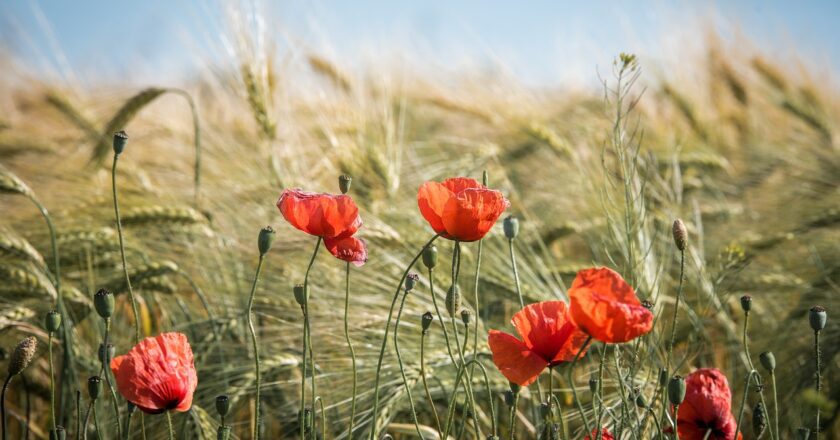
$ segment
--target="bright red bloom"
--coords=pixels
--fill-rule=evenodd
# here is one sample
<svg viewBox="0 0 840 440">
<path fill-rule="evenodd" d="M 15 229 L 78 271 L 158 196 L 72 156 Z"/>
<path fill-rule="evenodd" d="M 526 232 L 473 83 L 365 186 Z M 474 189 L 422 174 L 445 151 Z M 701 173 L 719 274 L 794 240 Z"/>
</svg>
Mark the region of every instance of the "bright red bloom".
<svg viewBox="0 0 840 440">
<path fill-rule="evenodd" d="M 611 432 L 605 428 L 601 428 L 601 440 L 615 440 L 615 438 Z M 584 440 L 597 440 L 598 438 L 596 430 L 593 429 L 591 433 L 584 438 Z"/>
<path fill-rule="evenodd" d="M 116 357 L 111 362 L 110 367 L 115 377 L 118 390 L 122 396 L 146 413 L 155 414 L 170 410 L 184 412 L 190 409 L 198 380 L 194 365 L 193 354 L 185 334 L 173 332 L 143 339 L 125 355 Z"/>
<path fill-rule="evenodd" d="M 731 393 L 726 376 L 719 369 L 698 369 L 686 377 L 686 396 L 678 411 L 677 426 L 680 440 L 704 440 L 707 430 L 712 429 L 711 435 L 707 438 L 711 440 L 735 440 L 737 422 L 731 412 Z M 738 439 L 743 437 L 739 432 Z"/>
<path fill-rule="evenodd" d="M 504 376 L 511 382 L 524 386 L 533 383 L 545 368 L 573 360 L 587 339 L 587 335 L 580 331 L 568 317 L 566 304 L 562 301 L 547 301 L 528 305 L 514 315 L 511 322 L 523 340 L 519 340 L 512 335 L 496 330 L 489 330 L 488 343 L 493 354 L 493 361 Z"/>
<path fill-rule="evenodd" d="M 347 237 L 336 239 L 324 239 L 325 246 L 332 255 L 339 259 L 352 263 L 358 267 L 362 266 L 367 260 L 367 248 L 364 240 L 354 237 Z"/>
<path fill-rule="evenodd" d="M 632 287 L 627 284 L 619 274 L 609 268 L 592 268 L 579 271 L 568 293 L 570 303 L 569 312 L 576 325 L 595 339 L 607 343 L 623 343 L 645 334 L 651 330 L 653 323 L 653 313 L 641 304 Z"/>
<path fill-rule="evenodd" d="M 499 191 L 490 189 L 471 178 L 458 177 L 448 179 L 441 183 L 430 181 L 423 184 L 418 191 L 418 205 L 421 213 L 436 233 L 440 234 L 446 238 L 467 242 L 476 241 L 484 237 L 496 222 L 502 212 L 510 206 L 509 202 Z"/>
<path fill-rule="evenodd" d="M 306 233 L 326 239 L 337 238 L 343 238 L 351 236 L 361 227 L 362 223 L 356 204 L 350 196 L 306 192 L 299 189 L 288 189 L 283 191 L 277 203 L 278 208 L 285 219 L 294 227 Z"/>
</svg>

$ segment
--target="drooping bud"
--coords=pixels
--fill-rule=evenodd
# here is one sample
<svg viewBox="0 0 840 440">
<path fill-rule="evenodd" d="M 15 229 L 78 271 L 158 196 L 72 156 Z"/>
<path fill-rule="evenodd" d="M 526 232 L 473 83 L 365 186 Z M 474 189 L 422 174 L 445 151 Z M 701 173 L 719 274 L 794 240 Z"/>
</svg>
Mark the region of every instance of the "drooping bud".
<svg viewBox="0 0 840 440">
<path fill-rule="evenodd" d="M 809 428 L 804 427 L 800 427 L 796 429 L 796 436 L 797 440 L 809 440 L 810 436 L 810 432 Z"/>
<path fill-rule="evenodd" d="M 764 368 L 768 370 L 768 372 L 773 372 L 776 368 L 776 362 L 775 357 L 773 353 L 768 351 L 769 352 L 764 352 L 760 354 L 759 358 L 761 363 Z"/>
<path fill-rule="evenodd" d="M 124 151 L 128 141 L 128 137 L 127 133 L 123 130 L 122 130 L 115 133 L 113 139 L 113 150 L 117 156 Z"/>
<path fill-rule="evenodd" d="M 688 234 L 687 229 L 685 225 L 681 219 L 676 219 L 673 224 L 672 230 L 674 241 L 676 246 L 680 251 L 684 251 L 687 245 Z"/>
<path fill-rule="evenodd" d="M 430 245 L 423 250 L 422 255 L 422 259 L 424 266 L 428 269 L 433 269 L 436 267 L 438 260 L 438 248 L 434 245 Z"/>
<path fill-rule="evenodd" d="M 471 311 L 467 309 L 462 309 L 460 315 L 461 313 L 461 319 L 465 326 L 469 326 L 472 320 L 472 313 Z"/>
<path fill-rule="evenodd" d="M 507 216 L 503 221 L 503 230 L 506 237 L 510 240 L 514 239 L 518 236 L 519 230 L 519 222 L 517 218 L 513 216 Z"/>
<path fill-rule="evenodd" d="M 230 410 L 230 400 L 228 395 L 223 394 L 216 397 L 215 404 L 216 409 L 219 415 L 223 418 L 227 416 Z"/>
<path fill-rule="evenodd" d="M 447 310 L 451 317 L 455 317 L 459 311 L 461 307 L 461 297 L 460 290 L 458 286 L 453 284 L 448 290 L 445 300 Z"/>
<path fill-rule="evenodd" d="M 276 236 L 275 232 L 271 226 L 266 226 L 260 230 L 258 237 L 258 247 L 260 255 L 265 255 L 271 248 Z"/>
<path fill-rule="evenodd" d="M 98 376 L 93 376 L 88 379 L 88 388 L 89 396 L 92 400 L 96 400 L 100 396 L 102 387 L 102 379 Z"/>
<path fill-rule="evenodd" d="M 685 379 L 678 375 L 672 377 L 669 381 L 667 390 L 670 403 L 674 405 L 678 405 L 682 403 L 685 397 L 686 393 L 686 388 Z"/>
<path fill-rule="evenodd" d="M 97 312 L 103 319 L 108 319 L 113 315 L 115 303 L 114 296 L 110 291 L 103 288 L 98 290 L 94 295 L 94 305 Z"/>
<path fill-rule="evenodd" d="M 54 429 L 51 429 L 49 435 L 50 440 L 65 440 L 66 438 L 66 431 L 64 427 L 59 425 Z"/>
<path fill-rule="evenodd" d="M 115 355 L 115 347 L 110 343 L 106 346 L 100 343 L 98 351 L 98 357 L 101 363 L 109 367 L 111 359 L 113 359 Z"/>
<path fill-rule="evenodd" d="M 742 295 L 740 299 L 741 306 L 743 310 L 745 313 L 749 313 L 751 311 L 752 297 L 749 295 Z"/>
<path fill-rule="evenodd" d="M 37 350 L 38 343 L 36 338 L 32 336 L 28 336 L 19 342 L 18 344 L 12 352 L 8 366 L 8 372 L 9 376 L 14 376 L 20 373 L 29 366 Z"/>
<path fill-rule="evenodd" d="M 307 303 L 308 299 L 308 286 L 304 286 L 303 284 L 296 284 L 293 289 L 295 301 L 302 307 Z"/>
<path fill-rule="evenodd" d="M 339 176 L 338 180 L 339 184 L 339 188 L 342 194 L 346 194 L 350 189 L 352 181 L 352 179 L 349 175 L 343 174 Z"/>
<path fill-rule="evenodd" d="M 45 319 L 45 328 L 49 333 L 53 333 L 57 331 L 60 327 L 61 323 L 61 315 L 55 310 L 51 310 L 46 314 Z"/>
<path fill-rule="evenodd" d="M 505 390 L 503 394 L 505 403 L 507 406 L 512 407 L 515 403 L 515 394 L 513 391 L 509 390 Z"/>
<path fill-rule="evenodd" d="M 405 281 L 404 286 L 406 292 L 410 292 L 414 288 L 416 284 L 419 279 L 419 275 L 415 273 L 409 273 L 406 277 Z"/>
<path fill-rule="evenodd" d="M 825 328 L 827 321 L 827 313 L 825 308 L 821 306 L 815 306 L 810 309 L 809 314 L 809 322 L 811 327 L 815 332 L 819 332 Z"/>
<path fill-rule="evenodd" d="M 753 432 L 754 438 L 760 438 L 764 432 L 766 428 L 766 416 L 765 412 L 764 407 L 760 401 L 754 408 L 752 416 L 752 422 Z"/>
<path fill-rule="evenodd" d="M 422 315 L 421 320 L 421 324 L 422 330 L 424 334 L 427 332 L 431 325 L 433 321 L 433 316 L 431 312 L 427 311 Z"/>
</svg>

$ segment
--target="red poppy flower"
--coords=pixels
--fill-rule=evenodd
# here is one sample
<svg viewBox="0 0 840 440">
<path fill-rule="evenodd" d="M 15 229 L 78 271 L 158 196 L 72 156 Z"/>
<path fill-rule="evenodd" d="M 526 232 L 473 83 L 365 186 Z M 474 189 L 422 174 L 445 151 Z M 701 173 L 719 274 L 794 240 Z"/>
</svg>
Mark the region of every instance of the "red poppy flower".
<svg viewBox="0 0 840 440">
<path fill-rule="evenodd" d="M 615 440 L 615 438 L 611 432 L 605 428 L 601 428 L 601 440 Z M 584 440 L 597 440 L 598 438 L 596 430 L 593 429 L 591 433 L 584 438 Z"/>
<path fill-rule="evenodd" d="M 569 310 L 572 318 L 577 326 L 595 339 L 607 343 L 621 343 L 629 341 L 650 331 L 653 324 L 653 313 L 641 304 L 634 291 L 619 274 L 609 268 L 592 268 L 579 271 L 568 293 L 570 304 Z"/>
<path fill-rule="evenodd" d="M 358 208 L 352 198 L 346 195 L 336 195 L 306 192 L 299 189 L 284 190 L 277 202 L 277 206 L 285 219 L 294 227 L 306 233 L 326 239 L 331 238 L 342 238 L 351 236 L 361 227 L 362 221 L 358 213 Z"/>
<path fill-rule="evenodd" d="M 490 189 L 471 178 L 458 177 L 448 179 L 441 183 L 431 181 L 423 184 L 418 191 L 418 205 L 421 212 L 435 232 L 446 238 L 467 242 L 479 240 L 485 236 L 495 223 L 503 211 L 509 207 L 510 203 L 499 191 Z"/>
<path fill-rule="evenodd" d="M 182 412 L 190 409 L 198 380 L 194 364 L 192 351 L 186 336 L 181 333 L 173 332 L 143 339 L 125 355 L 116 357 L 111 362 L 110 367 L 116 379 L 117 387 L 121 395 L 146 413 L 155 414 L 170 410 Z"/>
<path fill-rule="evenodd" d="M 367 260 L 367 248 L 364 240 L 354 237 L 347 237 L 336 239 L 325 239 L 324 244 L 330 253 L 337 258 L 352 263 L 358 267 L 362 266 Z"/>
<path fill-rule="evenodd" d="M 698 369 L 686 377 L 686 396 L 679 408 L 677 419 L 677 427 L 680 440 L 734 440 L 736 431 L 736 421 L 731 412 L 731 393 L 726 376 L 719 369 Z M 712 433 L 706 438 L 706 434 L 710 429 Z M 738 439 L 743 437 L 739 432 Z"/>
<path fill-rule="evenodd" d="M 568 316 L 566 304 L 562 301 L 548 301 L 528 305 L 514 315 L 511 322 L 523 340 L 518 340 L 515 336 L 496 330 L 489 330 L 488 343 L 493 355 L 493 360 L 497 367 L 508 380 L 524 387 L 534 382 L 542 371 L 547 367 L 573 360 L 587 339 L 586 335 L 577 328 Z"/>
</svg>

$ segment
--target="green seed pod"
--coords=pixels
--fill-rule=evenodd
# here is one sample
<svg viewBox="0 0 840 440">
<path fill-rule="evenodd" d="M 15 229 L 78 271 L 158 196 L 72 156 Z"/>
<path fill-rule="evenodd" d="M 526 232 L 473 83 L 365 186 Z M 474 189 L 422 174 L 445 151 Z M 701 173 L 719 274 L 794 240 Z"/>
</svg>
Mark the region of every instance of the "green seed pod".
<svg viewBox="0 0 840 440">
<path fill-rule="evenodd" d="M 230 400 L 228 395 L 223 394 L 216 397 L 215 404 L 218 414 L 223 418 L 227 416 L 230 410 Z"/>
<path fill-rule="evenodd" d="M 460 314 L 461 314 L 461 319 L 465 326 L 469 326 L 472 320 L 472 314 L 471 310 L 463 309 Z"/>
<path fill-rule="evenodd" d="M 231 431 L 231 427 L 226 425 L 222 426 L 219 426 L 218 430 L 217 431 L 217 440 L 229 440 L 230 438 Z"/>
<path fill-rule="evenodd" d="M 456 285 L 452 285 L 447 292 L 445 300 L 447 310 L 451 317 L 455 317 L 459 311 L 461 307 L 461 295 L 459 287 Z"/>
<path fill-rule="evenodd" d="M 749 313 L 751 311 L 752 297 L 749 295 L 742 295 L 740 299 L 741 306 L 743 310 L 745 313 Z"/>
<path fill-rule="evenodd" d="M 685 225 L 681 219 L 676 219 L 673 224 L 672 230 L 674 242 L 679 251 L 684 251 L 687 245 L 688 234 L 687 229 Z"/>
<path fill-rule="evenodd" d="M 128 137 L 127 133 L 123 130 L 122 130 L 115 133 L 113 139 L 113 150 L 117 156 L 124 151 L 128 141 Z"/>
<path fill-rule="evenodd" d="M 55 310 L 52 310 L 47 313 L 45 317 L 45 328 L 49 333 L 53 333 L 57 331 L 60 327 L 62 319 L 61 315 Z"/>
<path fill-rule="evenodd" d="M 518 384 L 511 382 L 509 382 L 509 387 L 511 391 L 515 394 L 518 394 L 521 390 L 521 386 Z"/>
<path fill-rule="evenodd" d="M 97 312 L 103 319 L 109 319 L 113 315 L 115 304 L 114 295 L 109 291 L 105 289 L 99 289 L 94 296 L 94 305 Z"/>
<path fill-rule="evenodd" d="M 422 330 L 424 334 L 427 332 L 431 325 L 433 321 L 433 317 L 432 313 L 427 311 L 422 315 L 421 320 L 421 324 Z"/>
<path fill-rule="evenodd" d="M 517 218 L 513 216 L 507 216 L 503 221 L 503 230 L 506 237 L 510 240 L 514 239 L 518 236 L 519 230 L 519 222 Z"/>
<path fill-rule="evenodd" d="M 682 403 L 685 397 L 686 393 L 686 386 L 685 381 L 682 377 L 677 375 L 672 377 L 669 382 L 667 390 L 670 403 L 674 405 L 678 405 Z"/>
<path fill-rule="evenodd" d="M 98 376 L 93 376 L 88 379 L 88 387 L 89 395 L 92 400 L 96 400 L 100 396 L 102 387 L 102 379 Z"/>
<path fill-rule="evenodd" d="M 309 294 L 308 287 L 307 285 L 306 287 L 302 284 L 295 285 L 293 290 L 295 299 L 298 304 L 302 307 L 307 303 Z"/>
<path fill-rule="evenodd" d="M 815 332 L 819 332 L 825 328 L 827 321 L 827 316 L 826 309 L 821 306 L 816 306 L 811 308 L 809 312 L 809 322 L 811 327 Z"/>
<path fill-rule="evenodd" d="M 9 376 L 14 376 L 20 373 L 29 366 L 37 350 L 38 342 L 36 338 L 32 336 L 28 336 L 20 341 L 13 351 L 10 358 L 8 366 L 8 372 Z"/>
<path fill-rule="evenodd" d="M 504 400 L 507 406 L 512 407 L 515 403 L 515 394 L 513 391 L 509 390 L 505 390 L 503 394 L 504 398 Z"/>
<path fill-rule="evenodd" d="M 414 288 L 416 284 L 419 279 L 419 275 L 415 273 L 409 273 L 406 277 L 404 284 L 404 287 L 406 292 L 410 292 Z"/>
<path fill-rule="evenodd" d="M 754 438 L 760 438 L 764 432 L 766 428 L 766 416 L 765 412 L 764 407 L 760 401 L 754 408 L 752 416 L 752 422 L 753 432 Z"/>
<path fill-rule="evenodd" d="M 768 372 L 773 372 L 776 368 L 776 362 L 775 357 L 773 353 L 768 351 L 769 352 L 764 352 L 760 354 L 759 358 L 761 363 L 764 368 L 768 370 Z"/>
<path fill-rule="evenodd" d="M 634 390 L 635 399 L 635 403 L 638 408 L 647 408 L 648 404 L 643 394 L 637 386 Z"/>
<path fill-rule="evenodd" d="M 266 226 L 260 230 L 258 237 L 258 248 L 261 255 L 265 255 L 271 248 L 276 236 L 275 232 L 271 226 Z"/>
<path fill-rule="evenodd" d="M 667 369 L 663 368 L 661 368 L 659 372 L 659 386 L 662 387 L 666 387 L 669 379 L 668 373 Z"/>
<path fill-rule="evenodd" d="M 810 436 L 810 432 L 809 428 L 804 427 L 800 427 L 796 429 L 796 436 L 797 440 L 809 440 Z"/>
<path fill-rule="evenodd" d="M 106 346 L 102 344 L 99 345 L 98 353 L 98 357 L 101 363 L 107 366 L 110 366 L 110 361 L 114 358 L 115 354 L 115 347 L 110 343 Z"/>
<path fill-rule="evenodd" d="M 66 438 L 66 432 L 64 427 L 59 425 L 54 429 L 50 430 L 49 436 L 50 440 L 65 440 Z"/>
<path fill-rule="evenodd" d="M 438 260 L 438 250 L 435 245 L 431 245 L 423 250 L 422 255 L 422 260 L 425 267 L 430 270 L 435 268 L 437 264 Z"/>
<path fill-rule="evenodd" d="M 339 183 L 339 188 L 342 194 L 346 194 L 350 189 L 352 181 L 352 179 L 349 175 L 343 174 L 344 175 L 340 175 L 338 179 Z"/>
</svg>

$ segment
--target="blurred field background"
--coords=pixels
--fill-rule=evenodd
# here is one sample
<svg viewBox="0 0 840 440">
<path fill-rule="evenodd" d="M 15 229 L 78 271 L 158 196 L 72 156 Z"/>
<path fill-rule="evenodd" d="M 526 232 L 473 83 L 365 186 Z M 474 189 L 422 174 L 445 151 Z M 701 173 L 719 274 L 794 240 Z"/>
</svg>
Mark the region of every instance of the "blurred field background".
<svg viewBox="0 0 840 440">
<path fill-rule="evenodd" d="M 182 56 L 198 59 L 192 75 L 155 80 L 112 77 L 98 83 L 74 78 L 73 69 L 44 74 L 37 64 L 7 48 L 0 59 L 0 185 L 12 186 L 16 175 L 50 211 L 58 229 L 64 294 L 71 305 L 80 381 L 94 373 L 101 329 L 90 304 L 93 292 L 104 286 L 118 294 L 118 317 L 114 328 L 118 354 L 129 349 L 131 325 L 115 230 L 110 182 L 110 133 L 124 127 L 131 138 L 120 163 L 119 185 L 132 282 L 140 298 L 145 333 L 174 329 L 188 334 L 196 354 L 199 386 L 193 411 L 174 418 L 185 438 L 215 436 L 214 396 L 227 392 L 234 398 L 235 432 L 248 433 L 254 380 L 243 313 L 257 256 L 256 233 L 268 223 L 280 232 L 264 269 L 255 305 L 262 347 L 266 432 L 278 436 L 296 433 L 301 318 L 291 287 L 301 281 L 314 240 L 288 227 L 273 205 L 283 187 L 336 192 L 339 173 L 353 176 L 352 195 L 361 206 L 371 260 L 352 273 L 352 334 L 360 364 L 360 420 L 369 425 L 372 380 L 391 292 L 406 262 L 432 234 L 416 208 L 416 189 L 426 180 L 488 172 L 490 185 L 506 192 L 524 230 L 516 245 L 526 302 L 560 298 L 577 270 L 595 264 L 617 267 L 636 287 L 641 297 L 655 301 L 657 316 L 671 316 L 679 261 L 669 230 L 674 217 L 684 218 L 691 234 L 684 308 L 678 332 L 681 369 L 715 366 L 725 371 L 739 404 L 747 368 L 741 349 L 739 296 L 753 294 L 752 354 L 771 349 L 777 356 L 783 430 L 810 425 L 814 405 L 823 407 L 827 438 L 840 438 L 838 372 L 840 332 L 832 311 L 840 310 L 840 144 L 838 137 L 838 90 L 834 68 L 716 28 L 709 23 L 686 23 L 686 33 L 674 36 L 684 50 L 639 55 L 640 76 L 626 96 L 639 102 L 623 120 L 631 137 L 615 140 L 614 52 L 586 68 L 591 81 L 547 84 L 516 76 L 516 69 L 459 67 L 435 69 L 407 52 L 364 62 L 287 36 L 277 45 L 272 36 L 285 31 L 251 3 L 223 7 L 224 33 L 212 36 L 224 58 L 201 61 L 202 50 Z M 46 272 L 51 260 L 48 232 L 36 208 L 24 197 L 0 193 L 0 346 L 7 349 L 32 332 L 45 340 L 40 322 L 56 296 Z M 327 403 L 330 435 L 343 435 L 349 409 L 350 363 L 342 332 L 343 264 L 322 252 L 314 268 L 312 309 L 317 381 Z M 504 328 L 517 307 L 505 238 L 498 227 L 486 238 L 479 286 L 481 328 Z M 32 437 L 44 438 L 49 379 L 44 355 L 26 375 L 31 401 L 17 387 L 10 395 L 11 418 L 23 418 L 28 404 L 33 418 Z M 431 307 L 426 274 L 422 274 L 420 294 L 409 297 L 399 336 L 410 377 L 417 377 L 420 315 Z M 827 400 L 814 395 L 808 308 L 818 303 L 827 308 L 830 319 L 822 338 Z M 386 358 L 381 423 L 411 424 L 393 352 Z M 454 380 L 439 334 L 432 333 L 426 353 L 437 395 Z M 661 322 L 644 350 L 652 378 L 664 353 Z M 508 385 L 488 360 L 495 404 L 505 409 L 500 394 Z M 474 272 L 475 246 L 464 247 L 465 274 Z M 583 385 L 597 364 L 588 358 L 578 370 Z M 196 144 L 201 148 L 199 193 L 195 190 Z M 131 72 L 122 57 L 104 71 Z M 460 284 L 470 299 L 474 288 L 471 275 Z M 447 270 L 440 270 L 435 285 L 447 286 Z M 486 388 L 476 382 L 476 392 L 486 400 Z M 575 427 L 570 396 L 566 412 Z M 440 244 L 443 258 L 452 250 Z"/>
</svg>

